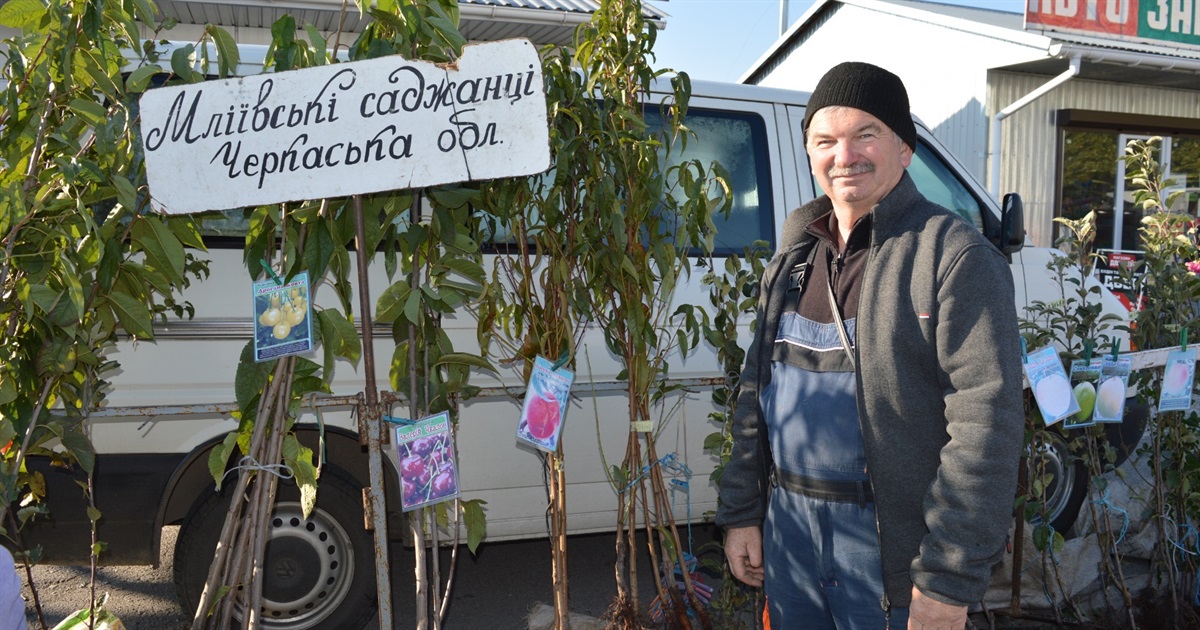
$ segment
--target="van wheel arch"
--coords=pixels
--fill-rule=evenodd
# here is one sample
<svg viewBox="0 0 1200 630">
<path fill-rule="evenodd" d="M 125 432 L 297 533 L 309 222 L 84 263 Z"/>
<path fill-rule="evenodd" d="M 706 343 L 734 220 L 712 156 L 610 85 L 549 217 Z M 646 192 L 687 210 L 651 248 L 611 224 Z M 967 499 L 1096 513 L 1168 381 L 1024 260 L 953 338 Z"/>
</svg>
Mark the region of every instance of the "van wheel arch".
<svg viewBox="0 0 1200 630">
<path fill-rule="evenodd" d="M 167 486 L 161 508 L 160 524 L 180 524 L 197 500 L 204 494 L 215 491 L 215 483 L 208 469 L 208 459 L 211 451 L 225 439 L 223 435 L 210 440 L 194 450 L 178 465 Z M 363 487 L 370 486 L 367 455 L 364 447 L 360 445 L 357 434 L 338 427 L 325 427 L 326 463 L 335 465 Z M 398 506 L 397 475 L 391 460 L 384 456 L 384 472 L 386 495 L 389 506 Z M 303 445 L 317 452 L 320 432 L 316 425 L 299 424 L 292 428 Z M 230 466 L 237 463 L 231 460 Z"/>
</svg>

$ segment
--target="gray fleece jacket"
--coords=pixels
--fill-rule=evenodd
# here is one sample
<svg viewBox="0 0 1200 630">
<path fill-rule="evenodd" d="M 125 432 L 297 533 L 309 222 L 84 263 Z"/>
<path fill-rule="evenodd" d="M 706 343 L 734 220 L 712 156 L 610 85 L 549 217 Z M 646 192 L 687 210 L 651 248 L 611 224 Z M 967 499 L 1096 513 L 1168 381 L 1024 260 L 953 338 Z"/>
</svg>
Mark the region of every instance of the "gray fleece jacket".
<svg viewBox="0 0 1200 630">
<path fill-rule="evenodd" d="M 1018 464 L 1024 433 L 1020 344 L 1011 273 L 1003 256 L 976 229 L 957 216 L 923 198 L 906 172 L 896 187 L 874 208 L 870 248 L 860 290 L 856 338 L 857 401 L 866 457 L 875 498 L 886 596 L 892 606 L 908 607 L 914 582 L 927 595 L 945 603 L 962 605 L 979 601 L 987 590 L 991 569 L 1001 556 L 1012 519 Z M 785 298 L 788 270 L 804 261 L 815 240 L 803 228 L 833 207 L 826 196 L 798 208 L 785 221 L 782 244 L 763 273 L 758 304 L 758 324 L 739 385 L 732 457 L 721 477 L 717 523 L 723 527 L 760 526 L 765 515 L 770 458 L 758 394 L 770 379 L 771 351 Z"/>
</svg>

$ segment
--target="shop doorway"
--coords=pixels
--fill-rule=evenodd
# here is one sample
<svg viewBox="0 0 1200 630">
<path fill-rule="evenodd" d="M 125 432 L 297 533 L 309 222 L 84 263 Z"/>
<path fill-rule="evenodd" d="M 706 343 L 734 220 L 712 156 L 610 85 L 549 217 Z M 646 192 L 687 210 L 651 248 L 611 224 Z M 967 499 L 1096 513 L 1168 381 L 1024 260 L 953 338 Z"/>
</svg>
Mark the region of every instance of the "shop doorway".
<svg viewBox="0 0 1200 630">
<path fill-rule="evenodd" d="M 1122 250 L 1137 250 L 1141 248 L 1139 228 L 1145 211 L 1134 202 L 1135 185 L 1127 172 L 1124 158 L 1126 147 L 1134 141 L 1151 139 L 1152 135 L 1093 129 L 1067 130 L 1064 136 L 1060 216 L 1078 220 L 1089 212 L 1096 212 L 1096 248 Z M 1154 145 L 1154 158 L 1160 164 L 1167 179 L 1175 180 L 1166 192 L 1181 191 L 1168 210 L 1175 212 L 1184 212 L 1196 217 L 1200 198 L 1200 136 L 1154 134 L 1163 139 Z"/>
</svg>

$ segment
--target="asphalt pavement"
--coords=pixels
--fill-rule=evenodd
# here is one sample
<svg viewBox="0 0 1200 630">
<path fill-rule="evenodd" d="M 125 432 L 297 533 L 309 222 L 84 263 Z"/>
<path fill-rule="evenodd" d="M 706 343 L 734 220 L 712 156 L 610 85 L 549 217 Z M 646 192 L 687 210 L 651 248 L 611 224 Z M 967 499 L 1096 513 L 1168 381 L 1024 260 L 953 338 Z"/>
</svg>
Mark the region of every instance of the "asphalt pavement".
<svg viewBox="0 0 1200 630">
<path fill-rule="evenodd" d="M 547 539 L 482 544 L 476 557 L 462 547 L 457 563 L 445 629 L 524 630 L 529 627 L 527 616 L 540 604 L 552 604 L 549 547 Z M 128 630 L 182 630 L 190 626 L 191 611 L 181 611 L 175 597 L 171 563 L 178 527 L 165 528 L 159 568 L 136 566 L 100 567 L 97 571 L 97 594 L 108 593 L 107 608 L 122 620 Z M 600 618 L 616 596 L 614 536 L 610 533 L 573 536 L 568 541 L 569 604 L 573 613 Z M 86 567 L 38 566 L 32 570 L 46 627 L 51 628 L 73 612 L 88 606 L 90 569 Z M 393 600 L 392 611 L 396 629 L 415 626 L 412 584 L 412 551 L 399 546 L 392 549 Z M 639 593 L 644 607 L 655 598 L 646 557 L 639 565 Z M 22 576 L 27 618 L 31 629 L 42 628 L 26 577 Z M 693 548 L 698 555 L 703 544 L 712 539 L 712 527 L 693 527 Z M 443 550 L 443 573 L 449 566 L 449 554 Z"/>
</svg>

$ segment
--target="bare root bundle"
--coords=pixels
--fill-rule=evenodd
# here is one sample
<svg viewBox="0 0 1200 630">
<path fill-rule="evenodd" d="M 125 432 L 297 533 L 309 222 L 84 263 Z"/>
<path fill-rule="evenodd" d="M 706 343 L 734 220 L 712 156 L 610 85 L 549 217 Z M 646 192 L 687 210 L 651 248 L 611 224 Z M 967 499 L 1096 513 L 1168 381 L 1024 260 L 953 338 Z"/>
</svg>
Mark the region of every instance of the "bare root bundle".
<svg viewBox="0 0 1200 630">
<path fill-rule="evenodd" d="M 240 466 L 232 502 L 220 535 L 201 599 L 193 617 L 192 630 L 221 630 L 236 626 L 236 616 L 240 609 L 243 628 L 258 628 L 261 621 L 263 565 L 269 525 L 278 483 L 278 475 L 272 474 L 262 475 L 263 467 L 277 464 L 281 461 L 295 360 L 290 357 L 278 361 L 270 381 L 262 393 L 248 451 L 245 455 L 246 465 Z"/>
</svg>

